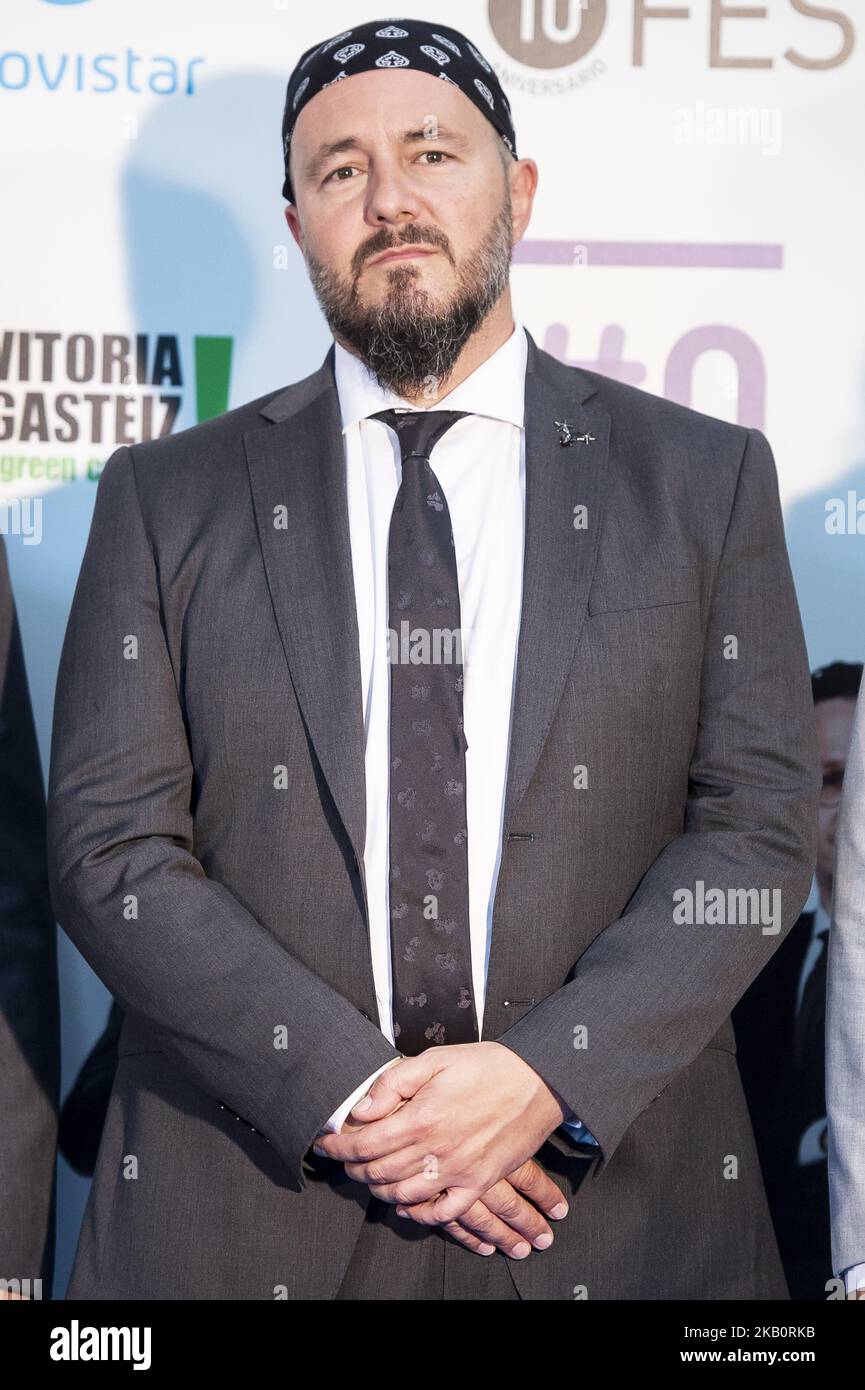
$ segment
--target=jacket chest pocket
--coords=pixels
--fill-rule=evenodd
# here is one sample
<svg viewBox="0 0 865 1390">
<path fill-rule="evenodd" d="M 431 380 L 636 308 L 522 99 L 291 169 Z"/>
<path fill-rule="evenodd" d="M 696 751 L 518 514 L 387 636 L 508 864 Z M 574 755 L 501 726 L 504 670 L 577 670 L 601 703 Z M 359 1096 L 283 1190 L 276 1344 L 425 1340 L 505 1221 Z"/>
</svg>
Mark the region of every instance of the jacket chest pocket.
<svg viewBox="0 0 865 1390">
<path fill-rule="evenodd" d="M 590 616 L 602 613 L 678 605 L 698 604 L 701 596 L 699 567 L 695 565 L 684 565 L 613 575 L 601 573 L 596 575 L 588 600 L 588 612 Z"/>
</svg>

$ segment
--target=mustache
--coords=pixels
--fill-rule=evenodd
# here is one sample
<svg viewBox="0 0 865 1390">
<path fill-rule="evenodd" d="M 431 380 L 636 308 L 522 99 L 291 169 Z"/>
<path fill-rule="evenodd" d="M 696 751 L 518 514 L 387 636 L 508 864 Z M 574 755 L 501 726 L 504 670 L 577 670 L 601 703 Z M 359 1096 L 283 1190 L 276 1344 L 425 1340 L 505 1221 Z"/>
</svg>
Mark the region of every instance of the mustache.
<svg viewBox="0 0 865 1390">
<path fill-rule="evenodd" d="M 352 269 L 356 276 L 370 258 L 391 250 L 398 250 L 410 245 L 425 244 L 433 246 L 441 250 L 453 261 L 448 239 L 444 234 L 433 228 L 418 227 L 412 224 L 406 227 L 401 235 L 395 239 L 384 229 L 377 233 L 362 247 L 354 255 Z"/>
</svg>

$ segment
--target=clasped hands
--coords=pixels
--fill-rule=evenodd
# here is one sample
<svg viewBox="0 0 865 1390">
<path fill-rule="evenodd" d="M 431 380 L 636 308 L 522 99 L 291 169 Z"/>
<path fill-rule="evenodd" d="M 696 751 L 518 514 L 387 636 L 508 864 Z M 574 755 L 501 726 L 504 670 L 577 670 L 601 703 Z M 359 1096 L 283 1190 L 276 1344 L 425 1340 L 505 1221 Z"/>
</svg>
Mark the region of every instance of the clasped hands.
<svg viewBox="0 0 865 1390">
<path fill-rule="evenodd" d="M 342 1162 L 349 1178 L 367 1183 L 373 1195 L 397 1206 L 398 1214 L 421 1224 L 438 1225 L 468 1249 L 486 1256 L 499 1249 L 518 1260 L 553 1243 L 553 1233 L 544 1216 L 559 1220 L 567 1214 L 567 1205 L 559 1189 L 532 1157 L 547 1137 L 571 1113 L 554 1091 L 514 1051 L 495 1041 L 435 1047 L 387 1068 L 353 1109 L 339 1134 L 320 1134 L 313 1145 L 316 1152 Z"/>
</svg>

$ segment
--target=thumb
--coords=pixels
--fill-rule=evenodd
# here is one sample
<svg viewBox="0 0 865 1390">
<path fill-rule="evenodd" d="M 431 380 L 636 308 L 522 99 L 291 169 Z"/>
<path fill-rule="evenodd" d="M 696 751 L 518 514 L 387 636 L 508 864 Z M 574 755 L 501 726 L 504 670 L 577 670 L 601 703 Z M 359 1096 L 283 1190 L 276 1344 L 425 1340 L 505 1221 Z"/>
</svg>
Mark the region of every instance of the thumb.
<svg viewBox="0 0 865 1390">
<path fill-rule="evenodd" d="M 397 1059 L 380 1074 L 368 1092 L 352 1109 L 350 1113 L 353 1118 L 367 1122 L 382 1119 L 389 1115 L 405 1101 L 411 1098 L 430 1078 L 435 1071 L 427 1052 L 414 1057 Z"/>
</svg>

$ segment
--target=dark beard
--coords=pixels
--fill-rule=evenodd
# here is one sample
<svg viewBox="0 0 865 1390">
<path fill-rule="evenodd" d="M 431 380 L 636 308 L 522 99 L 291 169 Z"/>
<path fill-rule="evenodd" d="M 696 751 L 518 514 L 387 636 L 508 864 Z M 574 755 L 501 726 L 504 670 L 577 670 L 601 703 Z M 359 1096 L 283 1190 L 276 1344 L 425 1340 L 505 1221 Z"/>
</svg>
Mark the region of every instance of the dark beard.
<svg viewBox="0 0 865 1390">
<path fill-rule="evenodd" d="M 425 289 L 418 288 L 419 276 L 414 264 L 394 262 L 389 271 L 385 298 L 379 306 L 362 306 L 357 295 L 357 271 L 350 287 L 312 256 L 306 258 L 313 289 L 333 335 L 348 345 L 362 360 L 380 387 L 411 399 L 427 390 L 439 397 L 467 341 L 482 323 L 507 288 L 512 250 L 512 213 L 508 188 L 503 204 L 482 244 L 466 257 L 458 268 L 456 287 L 446 305 L 438 306 Z M 363 263 L 385 250 L 412 243 L 437 244 L 452 261 L 446 239 L 430 230 L 410 223 L 395 240 L 373 238 L 364 249 Z"/>
</svg>

